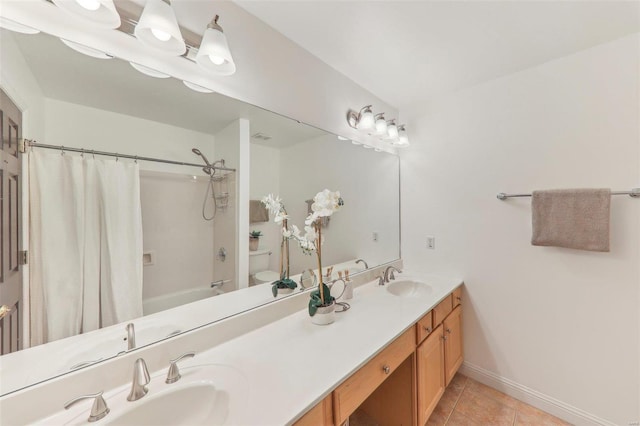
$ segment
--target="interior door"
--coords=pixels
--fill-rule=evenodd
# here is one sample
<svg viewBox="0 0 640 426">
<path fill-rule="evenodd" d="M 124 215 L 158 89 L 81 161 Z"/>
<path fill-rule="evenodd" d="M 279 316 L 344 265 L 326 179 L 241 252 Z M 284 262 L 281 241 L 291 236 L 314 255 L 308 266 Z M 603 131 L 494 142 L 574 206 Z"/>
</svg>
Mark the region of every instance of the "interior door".
<svg viewBox="0 0 640 426">
<path fill-rule="evenodd" d="M 22 348 L 21 334 L 23 301 L 22 300 L 22 281 L 20 252 L 21 248 L 20 233 L 20 180 L 19 141 L 21 137 L 22 123 L 22 115 L 20 111 L 4 91 L 0 90 L 0 118 L 1 134 L 0 167 L 0 215 L 1 219 L 0 234 L 0 306 L 6 308 L 0 319 L 0 355 L 16 351 Z"/>
</svg>

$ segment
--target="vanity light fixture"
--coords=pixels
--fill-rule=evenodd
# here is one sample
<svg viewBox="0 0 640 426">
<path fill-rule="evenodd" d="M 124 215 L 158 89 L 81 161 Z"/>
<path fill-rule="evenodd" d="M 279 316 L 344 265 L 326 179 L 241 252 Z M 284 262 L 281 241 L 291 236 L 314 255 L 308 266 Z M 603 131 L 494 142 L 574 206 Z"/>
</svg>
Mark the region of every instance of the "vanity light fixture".
<svg viewBox="0 0 640 426">
<path fill-rule="evenodd" d="M 61 38 L 60 39 L 63 43 L 70 48 L 78 52 L 91 57 L 99 59 L 112 59 L 113 56 L 99 50 L 86 46 L 82 44 Z"/>
<path fill-rule="evenodd" d="M 353 143 L 351 144 L 358 145 L 363 145 L 359 142 L 354 140 L 350 141 Z"/>
<path fill-rule="evenodd" d="M 162 52 L 175 56 L 179 56 L 185 53 L 186 49 L 186 45 L 183 38 L 174 12 L 169 0 L 147 0 L 141 16 L 134 30 L 134 35 L 145 45 Z"/>
<path fill-rule="evenodd" d="M 213 19 L 208 25 L 206 29 L 196 57 L 196 63 L 205 69 L 221 75 L 231 75 L 235 73 L 236 67 L 231 54 L 226 37 L 221 26 L 218 23 L 219 15 L 215 15 Z"/>
<path fill-rule="evenodd" d="M 168 78 L 171 76 L 170 75 L 160 72 L 148 67 L 133 62 L 129 62 L 132 67 L 138 71 L 148 76 L 150 76 L 156 78 Z"/>
<path fill-rule="evenodd" d="M 338 140 L 345 141 L 350 139 L 342 136 L 337 135 L 339 136 L 337 136 Z"/>
<path fill-rule="evenodd" d="M 205 87 L 196 84 L 185 80 L 183 83 L 185 86 L 197 92 L 204 93 L 214 93 L 214 91 Z"/>
<path fill-rule="evenodd" d="M 387 137 L 393 141 L 397 139 L 399 134 L 397 126 L 394 118 L 387 123 Z"/>
<path fill-rule="evenodd" d="M 375 124 L 376 134 L 381 135 L 382 135 L 386 134 L 387 130 L 387 123 L 384 117 L 384 113 L 380 113 L 375 115 Z"/>
<path fill-rule="evenodd" d="M 25 34 L 38 34 L 40 31 L 31 27 L 18 23 L 10 19 L 4 17 L 0 17 L 0 28 L 3 28 L 12 31 Z"/>
<path fill-rule="evenodd" d="M 354 111 L 348 111 L 347 118 L 348 122 L 351 127 L 360 130 L 368 130 L 374 128 L 375 122 L 374 114 L 371 109 L 372 105 L 367 105 L 361 109 L 359 113 L 357 113 Z"/>
<path fill-rule="evenodd" d="M 115 29 L 121 26 L 121 20 L 119 15 L 112 0 L 52 0 L 58 7 L 67 12 L 76 16 L 79 16 L 88 20 L 94 25 L 111 29 Z"/>
<path fill-rule="evenodd" d="M 398 135 L 398 140 L 395 144 L 396 146 L 400 146 L 404 147 L 409 146 L 409 141 L 407 133 L 405 127 L 405 125 L 401 125 L 399 126 L 398 127 L 398 131 L 399 137 Z"/>
</svg>

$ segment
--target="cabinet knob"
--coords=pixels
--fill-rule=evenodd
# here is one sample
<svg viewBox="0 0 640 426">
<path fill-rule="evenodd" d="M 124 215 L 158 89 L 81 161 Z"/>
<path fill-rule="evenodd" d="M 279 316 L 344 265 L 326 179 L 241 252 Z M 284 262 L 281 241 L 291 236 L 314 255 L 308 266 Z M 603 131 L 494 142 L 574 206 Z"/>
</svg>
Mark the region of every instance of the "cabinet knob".
<svg viewBox="0 0 640 426">
<path fill-rule="evenodd" d="M 447 333 L 451 334 L 451 330 L 452 329 L 448 328 L 446 330 Z"/>
<path fill-rule="evenodd" d="M 445 335 L 442 335 L 441 338 L 444 342 L 447 338 Z"/>
<path fill-rule="evenodd" d="M 459 296 L 456 296 L 456 300 L 460 301 L 463 299 Z"/>
<path fill-rule="evenodd" d="M 432 331 L 430 327 L 423 326 L 424 331 L 428 333 L 432 333 L 430 332 Z"/>
<path fill-rule="evenodd" d="M 383 370 L 385 374 L 389 374 L 390 372 L 390 367 L 388 365 L 384 365 L 386 366 L 383 366 Z"/>
</svg>

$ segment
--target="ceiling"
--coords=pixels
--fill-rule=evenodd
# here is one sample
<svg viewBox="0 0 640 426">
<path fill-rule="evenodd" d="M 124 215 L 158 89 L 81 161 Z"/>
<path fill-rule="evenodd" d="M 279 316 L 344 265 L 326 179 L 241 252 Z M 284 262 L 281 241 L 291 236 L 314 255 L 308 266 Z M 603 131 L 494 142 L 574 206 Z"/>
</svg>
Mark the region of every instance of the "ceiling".
<svg viewBox="0 0 640 426">
<path fill-rule="evenodd" d="M 238 118 L 250 119 L 251 134 L 260 133 L 270 136 L 270 140 L 252 139 L 253 143 L 277 147 L 286 147 L 325 134 L 325 132 L 274 113 L 216 93 L 204 94 L 193 91 L 184 86 L 182 82 L 171 78 L 163 79 L 151 78 L 136 71 L 127 62 L 116 59 L 95 59 L 76 52 L 64 45 L 58 38 L 44 34 L 32 35 L 15 34 L 2 30 L 2 37 L 13 37 L 43 92 L 45 97 L 128 115 L 214 135 Z"/>
<path fill-rule="evenodd" d="M 506 75 L 636 32 L 640 31 L 640 2 L 598 1 L 328 1 L 257 1 L 237 0 L 237 4 L 363 87 L 408 115 L 419 109 L 424 102 L 436 97 Z"/>
</svg>

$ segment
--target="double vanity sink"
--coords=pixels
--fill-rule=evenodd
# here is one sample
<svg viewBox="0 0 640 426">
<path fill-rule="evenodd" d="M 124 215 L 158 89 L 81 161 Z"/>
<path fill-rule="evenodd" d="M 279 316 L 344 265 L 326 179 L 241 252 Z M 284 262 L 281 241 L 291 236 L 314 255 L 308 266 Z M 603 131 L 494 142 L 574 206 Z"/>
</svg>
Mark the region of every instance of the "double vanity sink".
<svg viewBox="0 0 640 426">
<path fill-rule="evenodd" d="M 326 327 L 311 324 L 306 307 L 308 293 L 299 293 L 280 302 L 277 318 L 269 318 L 275 308 L 267 306 L 190 332 L 74 373 L 82 376 L 82 386 L 72 386 L 74 394 L 70 394 L 73 375 L 61 378 L 57 390 L 66 390 L 55 396 L 61 400 L 54 404 L 60 411 L 44 413 L 28 423 L 71 425 L 87 424 L 92 407 L 91 399 L 74 404 L 69 410 L 63 410 L 64 402 L 87 393 L 105 391 L 103 396 L 110 412 L 94 424 L 125 425 L 153 424 L 216 425 L 274 425 L 293 424 L 321 402 L 332 396 L 338 387 L 401 338 L 411 343 L 407 350 L 413 354 L 416 348 L 416 324 L 445 299 L 462 283 L 458 280 L 426 275 L 404 273 L 382 286 L 376 280 L 356 286 L 349 311 L 336 315 L 336 321 Z M 146 359 L 152 369 L 147 394 L 133 402 L 126 400 L 132 385 L 119 378 L 118 386 L 109 385 L 108 376 L 116 370 L 130 379 L 134 362 L 139 357 Z M 195 357 L 180 362 L 181 379 L 174 383 L 165 383 L 170 358 L 191 350 L 197 351 Z M 46 389 L 38 389 L 38 395 L 44 394 Z M 253 326 L 246 326 L 251 319 Z M 55 386 L 47 383 L 40 386 Z"/>
</svg>

